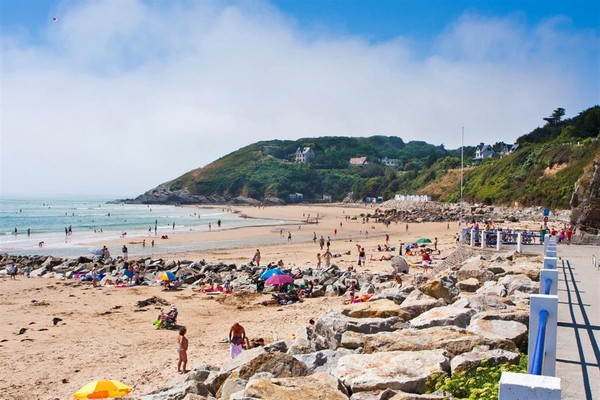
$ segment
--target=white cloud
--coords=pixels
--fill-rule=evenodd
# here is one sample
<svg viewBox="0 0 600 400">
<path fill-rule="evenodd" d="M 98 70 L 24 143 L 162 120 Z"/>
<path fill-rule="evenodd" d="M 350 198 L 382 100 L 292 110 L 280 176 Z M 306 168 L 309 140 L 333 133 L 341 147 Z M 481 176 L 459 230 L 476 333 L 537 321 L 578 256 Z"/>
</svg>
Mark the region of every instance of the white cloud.
<svg viewBox="0 0 600 400">
<path fill-rule="evenodd" d="M 492 19 L 470 14 L 452 22 L 429 48 L 415 48 L 417 41 L 402 37 L 386 43 L 373 44 L 359 37 L 341 37 L 301 31 L 295 22 L 268 4 L 255 2 L 227 3 L 214 2 L 162 3 L 131 1 L 97 1 L 66 9 L 58 23 L 48 25 L 44 45 L 31 45 L 19 37 L 2 36 L 0 195 L 93 194 L 133 196 L 248 144 L 261 140 L 331 135 L 366 136 L 374 134 L 397 135 L 406 141 L 418 139 L 452 148 L 460 147 L 460 129 L 465 125 L 467 143 L 511 141 L 542 123 L 541 117 L 562 106 L 571 116 L 598 101 L 597 51 L 599 41 L 593 32 L 574 32 L 562 18 L 552 19 L 532 28 L 515 16 Z"/>
</svg>

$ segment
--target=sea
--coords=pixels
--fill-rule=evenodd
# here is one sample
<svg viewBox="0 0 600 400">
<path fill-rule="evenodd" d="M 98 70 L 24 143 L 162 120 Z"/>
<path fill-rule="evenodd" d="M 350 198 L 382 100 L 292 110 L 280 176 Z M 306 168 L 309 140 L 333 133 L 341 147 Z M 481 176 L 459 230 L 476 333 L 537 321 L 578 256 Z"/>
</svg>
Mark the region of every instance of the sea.
<svg viewBox="0 0 600 400">
<path fill-rule="evenodd" d="M 131 248 L 129 253 L 140 256 L 218 248 L 242 245 L 264 244 L 252 239 L 241 243 L 234 241 L 210 241 L 195 243 L 171 243 L 159 240 L 161 236 L 193 231 L 202 231 L 232 229 L 250 226 L 284 225 L 289 222 L 279 220 L 246 218 L 228 207 L 210 207 L 109 203 L 110 199 L 93 198 L 79 199 L 0 199 L 0 252 L 16 255 L 51 255 L 59 257 L 74 257 L 99 253 L 98 243 L 120 239 L 135 238 L 138 242 L 146 238 L 146 247 L 137 246 L 134 253 Z M 161 244 L 155 248 L 150 247 L 150 243 L 153 239 Z M 120 249 L 110 248 L 111 254 L 120 254 Z"/>
</svg>

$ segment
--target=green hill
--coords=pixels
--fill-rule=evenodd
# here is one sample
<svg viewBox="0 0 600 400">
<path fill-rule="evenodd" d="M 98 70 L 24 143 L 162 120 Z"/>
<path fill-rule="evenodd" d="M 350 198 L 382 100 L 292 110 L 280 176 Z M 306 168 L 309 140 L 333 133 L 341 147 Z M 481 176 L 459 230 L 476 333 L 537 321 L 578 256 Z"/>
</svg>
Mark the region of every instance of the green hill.
<svg viewBox="0 0 600 400">
<path fill-rule="evenodd" d="M 334 137 L 306 138 L 293 141 L 263 141 L 247 146 L 225 156 L 204 167 L 193 170 L 138 197 L 135 202 L 154 202 L 187 203 L 231 200 L 240 197 L 262 200 L 276 198 L 288 201 L 290 194 L 302 193 L 305 201 L 321 201 L 324 195 L 331 196 L 333 201 L 341 201 L 350 194 L 354 200 L 380 196 L 387 200 L 397 193 L 423 193 L 442 201 L 458 201 L 460 197 L 460 149 L 452 150 L 418 141 L 405 142 L 399 137 L 374 136 L 366 138 Z M 600 150 L 600 107 L 594 106 L 571 119 L 561 120 L 565 110 L 558 109 L 546 120 L 547 124 L 519 138 L 519 149 L 501 158 L 490 158 L 476 165 L 467 165 L 464 176 L 464 199 L 468 201 L 498 204 L 544 205 L 550 207 L 567 208 L 574 185 L 584 169 Z M 296 149 L 310 147 L 316 156 L 313 162 L 299 164 L 295 160 Z M 350 158 L 366 157 L 368 165 L 350 166 Z M 475 147 L 464 147 L 466 165 L 475 154 Z M 396 166 L 383 165 L 382 158 L 395 159 Z M 497 152 L 507 146 L 500 142 L 493 146 Z"/>
</svg>

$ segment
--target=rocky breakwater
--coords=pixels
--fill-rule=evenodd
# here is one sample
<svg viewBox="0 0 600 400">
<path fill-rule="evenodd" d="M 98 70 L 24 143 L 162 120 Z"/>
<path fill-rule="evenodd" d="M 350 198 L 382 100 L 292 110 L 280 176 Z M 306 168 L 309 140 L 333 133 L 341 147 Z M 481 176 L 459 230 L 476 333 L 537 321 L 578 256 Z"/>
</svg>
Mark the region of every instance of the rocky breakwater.
<svg viewBox="0 0 600 400">
<path fill-rule="evenodd" d="M 399 287 L 381 275 L 372 276 L 363 282 L 374 294 L 371 301 L 351 304 L 338 311 L 331 311 L 319 317 L 312 333 L 301 327 L 294 340 L 274 342 L 266 346 L 250 349 L 219 367 L 207 365 L 197 367 L 190 373 L 177 379 L 163 389 L 144 396 L 143 400 L 244 399 L 348 399 L 359 400 L 382 399 L 451 399 L 450 393 L 425 394 L 428 380 L 434 374 L 451 374 L 476 368 L 486 359 L 502 362 L 518 363 L 526 343 L 529 295 L 539 289 L 535 278 L 542 264 L 541 258 L 495 256 L 493 260 L 477 256 L 443 275 L 423 281 L 418 279 Z"/>
<path fill-rule="evenodd" d="M 526 221 L 543 221 L 543 207 L 506 207 L 490 206 L 474 204 L 461 207 L 455 203 L 444 203 L 432 201 L 428 202 L 417 202 L 390 200 L 377 205 L 375 210 L 363 213 L 361 217 L 367 217 L 376 221 L 386 222 L 386 220 L 412 223 L 417 222 L 433 222 L 458 221 L 462 218 L 469 221 L 474 219 L 480 221 L 489 219 L 498 223 Z M 554 211 L 553 217 L 564 221 L 568 220 L 568 211 Z"/>
<path fill-rule="evenodd" d="M 600 154 L 584 172 L 582 176 L 575 185 L 575 189 L 572 195 L 570 203 L 572 207 L 570 219 L 572 224 L 578 228 L 582 237 L 582 234 L 600 235 Z M 598 245 L 598 241 L 590 243 Z"/>
</svg>

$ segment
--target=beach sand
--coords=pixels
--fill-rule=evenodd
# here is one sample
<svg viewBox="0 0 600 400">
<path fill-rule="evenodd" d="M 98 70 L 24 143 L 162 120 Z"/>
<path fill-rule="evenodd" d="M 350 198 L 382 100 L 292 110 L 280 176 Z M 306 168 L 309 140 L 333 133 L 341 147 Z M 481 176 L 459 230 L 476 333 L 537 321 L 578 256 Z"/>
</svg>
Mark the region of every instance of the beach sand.
<svg viewBox="0 0 600 400">
<path fill-rule="evenodd" d="M 3 367 L 0 371 L 0 392 L 3 399 L 67 399 L 84 384 L 97 379 L 116 379 L 134 387 L 133 398 L 164 386 L 177 375 L 177 331 L 155 330 L 152 324 L 162 308 L 167 310 L 168 306 L 149 306 L 142 312 L 135 304 L 156 295 L 177 306 L 179 313 L 178 323 L 187 326 L 190 345 L 188 369 L 204 364 L 219 365 L 228 358 L 228 345 L 222 342 L 227 337 L 230 326 L 237 321 L 245 327 L 250 338 L 289 339 L 311 319 L 327 311 L 344 307 L 341 297 L 307 299 L 302 303 L 284 306 L 259 306 L 261 300 L 270 299 L 270 295 L 253 295 L 217 298 L 194 292 L 190 288 L 168 293 L 157 287 L 114 288 L 106 287 L 94 288 L 89 284 L 41 278 L 27 279 L 19 275 L 17 281 L 0 279 L 0 314 L 3 322 L 0 326 L 0 353 L 3 359 Z M 384 245 L 386 232 L 390 237 L 390 246 L 395 246 L 397 255 L 399 242 L 411 242 L 421 237 L 438 238 L 442 256 L 450 254 L 455 247 L 454 235 L 459 231 L 457 222 L 409 224 L 407 231 L 405 223 L 393 224 L 388 228 L 373 222 L 363 223 L 361 219 L 347 221 L 346 216 L 354 217 L 373 210 L 363 207 L 321 206 L 301 206 L 251 207 L 234 207 L 238 211 L 251 217 L 298 221 L 286 226 L 252 227 L 229 230 L 214 228 L 212 232 L 176 232 L 169 235 L 168 241 L 178 243 L 230 240 L 239 241 L 262 238 L 273 243 L 261 246 L 262 264 L 283 260 L 286 266 L 314 267 L 319 245 L 312 242 L 313 235 L 331 237 L 331 253 L 352 253 L 331 260 L 343 269 L 357 265 L 356 243 L 366 248 L 368 260 L 387 253 L 375 250 L 378 244 Z M 160 258 L 241 264 L 250 262 L 256 247 L 240 245 L 233 248 L 216 248 L 209 250 L 160 255 Z M 114 254 L 124 244 L 128 244 L 130 257 L 135 259 L 137 248 L 146 237 L 140 236 L 104 244 L 109 246 Z M 357 267 L 359 271 L 390 271 L 390 261 L 368 261 L 366 266 Z M 309 213 L 311 219 L 319 217 L 319 224 L 303 224 Z M 55 326 L 52 322 L 53 316 L 63 319 Z M 288 243 L 288 230 L 293 236 Z M 418 257 L 408 258 L 418 262 Z M 26 333 L 18 334 L 24 327 Z"/>
</svg>

